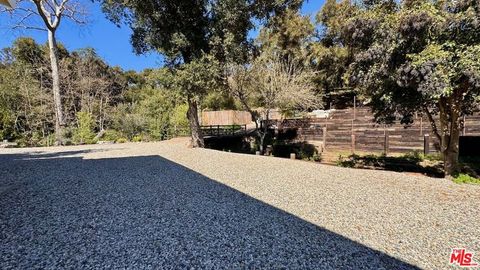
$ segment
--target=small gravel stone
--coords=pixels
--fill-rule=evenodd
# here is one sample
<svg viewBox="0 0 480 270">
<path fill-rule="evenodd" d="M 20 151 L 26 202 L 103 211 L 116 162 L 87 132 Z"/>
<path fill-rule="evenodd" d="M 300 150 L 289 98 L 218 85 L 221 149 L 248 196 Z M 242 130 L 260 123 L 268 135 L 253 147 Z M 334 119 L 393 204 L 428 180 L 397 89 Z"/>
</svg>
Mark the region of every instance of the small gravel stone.
<svg viewBox="0 0 480 270">
<path fill-rule="evenodd" d="M 347 169 L 285 159 L 220 152 L 206 149 L 190 149 L 180 140 L 156 143 L 105 145 L 36 149 L 1 149 L 0 155 L 0 269 L 62 268 L 75 269 L 122 268 L 135 269 L 245 269 L 448 269 L 450 249 L 459 247 L 480 253 L 480 186 L 457 185 L 445 180 L 390 172 Z"/>
</svg>

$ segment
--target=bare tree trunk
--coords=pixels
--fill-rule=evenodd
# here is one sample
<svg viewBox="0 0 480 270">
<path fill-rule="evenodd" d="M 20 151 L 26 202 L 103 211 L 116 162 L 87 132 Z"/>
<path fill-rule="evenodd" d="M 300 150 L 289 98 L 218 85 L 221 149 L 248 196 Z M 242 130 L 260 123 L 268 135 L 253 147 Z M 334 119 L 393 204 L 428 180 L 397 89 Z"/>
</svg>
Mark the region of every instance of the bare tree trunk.
<svg viewBox="0 0 480 270">
<path fill-rule="evenodd" d="M 453 175 L 458 172 L 459 168 L 458 166 L 459 162 L 459 135 L 460 133 L 458 129 L 454 134 L 445 136 L 442 141 L 442 153 L 444 161 L 444 165 L 445 175 L 448 177 Z"/>
<path fill-rule="evenodd" d="M 441 149 L 442 155 L 444 162 L 444 169 L 446 177 L 450 177 L 459 171 L 459 149 L 460 129 L 460 125 L 461 121 L 460 116 L 456 107 L 450 104 L 451 108 L 447 109 L 448 107 L 446 100 L 441 100 L 439 108 L 440 108 L 441 138 Z"/>
<path fill-rule="evenodd" d="M 265 150 L 264 143 L 266 135 L 266 133 L 260 133 L 259 138 L 260 143 L 259 148 L 260 153 L 263 155 L 265 154 Z"/>
<path fill-rule="evenodd" d="M 58 145 L 63 143 L 63 131 L 65 124 L 62 109 L 62 103 L 60 89 L 59 69 L 58 64 L 57 45 L 56 41 L 55 32 L 51 30 L 48 30 L 48 39 L 50 59 L 51 64 L 52 80 L 52 87 L 54 99 L 54 106 L 56 118 L 55 121 L 55 130 L 56 144 Z"/>
<path fill-rule="evenodd" d="M 264 123 L 262 126 L 262 133 L 260 137 L 260 144 L 261 150 L 262 155 L 265 154 L 265 139 L 268 133 L 269 122 L 270 118 L 269 119 L 270 113 L 270 109 L 267 109 L 265 112 L 265 120 L 262 122 Z"/>
<path fill-rule="evenodd" d="M 187 115 L 189 122 L 191 130 L 192 143 L 192 147 L 197 148 L 204 148 L 205 146 L 202 132 L 201 130 L 199 121 L 198 116 L 198 107 L 197 103 L 194 99 L 189 97 L 188 100 L 188 110 Z"/>
</svg>

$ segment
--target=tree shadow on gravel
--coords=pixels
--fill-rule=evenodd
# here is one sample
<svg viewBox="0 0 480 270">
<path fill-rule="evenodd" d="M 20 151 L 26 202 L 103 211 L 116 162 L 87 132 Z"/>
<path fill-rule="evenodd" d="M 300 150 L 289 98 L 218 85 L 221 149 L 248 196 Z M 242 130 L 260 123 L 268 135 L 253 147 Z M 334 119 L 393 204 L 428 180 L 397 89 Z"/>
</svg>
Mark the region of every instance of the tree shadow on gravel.
<svg viewBox="0 0 480 270">
<path fill-rule="evenodd" d="M 55 152 L 35 151 L 28 153 L 30 154 L 20 155 L 15 155 L 19 158 L 16 159 L 28 160 L 33 159 L 48 159 L 50 158 L 55 159 L 87 154 L 93 153 L 106 152 L 110 150 L 102 149 L 88 149 L 86 150 L 69 151 L 59 152 Z M 114 149 L 117 150 L 124 150 L 120 148 L 118 149 Z"/>
<path fill-rule="evenodd" d="M 133 157 L 113 159 L 85 160 L 80 157 L 56 157 L 52 154 L 49 159 L 37 159 L 30 155 L 0 155 L 0 242 L 0 269 L 61 268 L 85 269 L 90 268 L 172 268 L 285 269 L 297 268 L 308 269 L 414 269 L 418 268 L 310 223 L 286 212 L 262 202 L 173 162 L 158 156 Z"/>
</svg>

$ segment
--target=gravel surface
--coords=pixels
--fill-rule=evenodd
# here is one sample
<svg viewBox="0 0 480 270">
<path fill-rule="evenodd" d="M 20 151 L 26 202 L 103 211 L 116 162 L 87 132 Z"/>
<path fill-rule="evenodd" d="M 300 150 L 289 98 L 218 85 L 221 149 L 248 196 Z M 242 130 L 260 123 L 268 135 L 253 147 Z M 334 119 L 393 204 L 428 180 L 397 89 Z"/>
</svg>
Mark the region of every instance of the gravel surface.
<svg viewBox="0 0 480 270">
<path fill-rule="evenodd" d="M 344 269 L 447 269 L 451 248 L 462 247 L 480 254 L 480 186 L 455 185 L 445 180 L 397 173 L 348 169 L 276 158 L 234 154 L 203 149 L 188 149 L 181 140 L 158 143 L 130 144 L 34 149 L 0 149 L 0 269 L 63 268 L 79 269 L 102 268 L 156 269 L 198 268 L 203 269 L 257 269 L 261 268 Z"/>
</svg>

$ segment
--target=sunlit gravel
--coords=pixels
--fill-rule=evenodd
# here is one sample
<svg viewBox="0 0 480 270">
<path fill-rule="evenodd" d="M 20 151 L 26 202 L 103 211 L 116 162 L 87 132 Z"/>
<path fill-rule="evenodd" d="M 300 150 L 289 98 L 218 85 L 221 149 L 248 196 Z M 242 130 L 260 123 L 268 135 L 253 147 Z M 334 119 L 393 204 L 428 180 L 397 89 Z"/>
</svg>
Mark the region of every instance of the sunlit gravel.
<svg viewBox="0 0 480 270">
<path fill-rule="evenodd" d="M 277 158 L 235 154 L 204 149 L 188 149 L 182 139 L 168 142 L 27 149 L 0 149 L 0 269 L 88 269 L 111 268 L 136 269 L 283 269 L 448 269 L 451 248 L 465 248 L 478 254 L 476 260 L 480 263 L 480 186 L 454 184 L 446 180 L 401 173 L 348 169 Z"/>
</svg>

